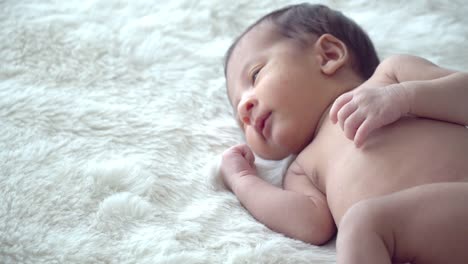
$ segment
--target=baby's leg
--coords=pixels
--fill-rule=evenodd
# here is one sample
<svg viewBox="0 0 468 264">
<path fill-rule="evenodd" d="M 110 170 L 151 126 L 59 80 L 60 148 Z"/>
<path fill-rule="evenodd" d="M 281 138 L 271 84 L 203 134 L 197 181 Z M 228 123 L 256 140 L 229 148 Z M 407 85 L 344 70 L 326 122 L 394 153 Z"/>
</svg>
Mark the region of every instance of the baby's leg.
<svg viewBox="0 0 468 264">
<path fill-rule="evenodd" d="M 468 183 L 464 182 L 456 183 L 438 183 L 419 186 L 385 196 L 362 201 L 349 209 L 340 223 L 337 242 L 338 264 L 345 263 L 349 264 L 358 263 L 419 263 L 427 264 L 432 263 L 467 263 L 468 257 Z"/>
</svg>

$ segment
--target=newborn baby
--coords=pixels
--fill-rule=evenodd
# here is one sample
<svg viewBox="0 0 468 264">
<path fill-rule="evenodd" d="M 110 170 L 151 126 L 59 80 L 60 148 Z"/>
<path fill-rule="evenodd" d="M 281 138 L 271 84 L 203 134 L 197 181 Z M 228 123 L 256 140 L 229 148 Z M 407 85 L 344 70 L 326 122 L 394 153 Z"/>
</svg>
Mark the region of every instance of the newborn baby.
<svg viewBox="0 0 468 264">
<path fill-rule="evenodd" d="M 232 147 L 224 152 L 221 167 L 222 176 L 226 185 L 255 218 L 273 230 L 299 240 L 318 245 L 325 243 L 338 231 L 337 247 L 338 263 L 465 263 L 468 258 L 468 162 L 468 130 L 464 127 L 468 122 L 468 74 L 442 68 L 422 58 L 406 55 L 391 56 L 380 63 L 370 38 L 357 24 L 339 12 L 320 5 L 301 4 L 277 10 L 265 16 L 251 26 L 236 40 L 227 53 L 225 67 L 228 95 L 238 121 L 245 135 L 247 143 Z M 253 152 L 265 159 L 282 159 L 292 154 L 297 155 L 285 174 L 282 188 L 272 185 L 256 175 Z"/>
</svg>

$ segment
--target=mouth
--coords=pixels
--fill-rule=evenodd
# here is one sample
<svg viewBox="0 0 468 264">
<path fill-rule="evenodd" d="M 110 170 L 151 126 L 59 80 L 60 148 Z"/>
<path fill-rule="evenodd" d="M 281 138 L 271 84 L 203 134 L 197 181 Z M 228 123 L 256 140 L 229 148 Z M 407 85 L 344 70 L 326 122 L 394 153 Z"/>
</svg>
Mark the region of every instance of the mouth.
<svg viewBox="0 0 468 264">
<path fill-rule="evenodd" d="M 265 138 L 267 138 L 270 125 L 270 120 L 271 112 L 267 112 L 256 119 L 254 124 L 255 128 L 256 131 Z"/>
</svg>

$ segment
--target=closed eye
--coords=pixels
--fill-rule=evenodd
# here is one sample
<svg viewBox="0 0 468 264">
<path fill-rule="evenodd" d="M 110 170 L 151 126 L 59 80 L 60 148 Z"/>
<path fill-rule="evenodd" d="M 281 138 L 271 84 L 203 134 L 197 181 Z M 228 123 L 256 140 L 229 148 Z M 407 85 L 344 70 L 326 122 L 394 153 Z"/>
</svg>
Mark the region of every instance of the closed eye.
<svg viewBox="0 0 468 264">
<path fill-rule="evenodd" d="M 262 68 L 263 67 L 258 67 L 254 69 L 251 74 L 251 80 L 252 84 L 256 84 L 255 83 L 257 79 L 258 75 L 260 72 Z"/>
</svg>

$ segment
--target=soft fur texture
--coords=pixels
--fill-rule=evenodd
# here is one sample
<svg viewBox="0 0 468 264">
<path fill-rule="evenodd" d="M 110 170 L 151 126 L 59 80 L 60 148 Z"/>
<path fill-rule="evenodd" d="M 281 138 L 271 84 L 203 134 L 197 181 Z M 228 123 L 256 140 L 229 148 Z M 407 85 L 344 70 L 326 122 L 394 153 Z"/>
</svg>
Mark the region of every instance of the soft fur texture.
<svg viewBox="0 0 468 264">
<path fill-rule="evenodd" d="M 225 92 L 222 58 L 231 41 L 249 24 L 267 12 L 294 2 L 285 0 L 229 1 L 70 0 L 65 1 L 39 0 L 2 0 L 0 6 L 0 263 L 335 263 L 334 242 L 322 247 L 311 246 L 273 232 L 255 220 L 240 204 L 234 195 L 221 187 L 214 165 L 224 149 L 243 140 L 233 119 Z M 374 40 L 381 59 L 393 53 L 409 53 L 422 56 L 448 67 L 462 70 L 467 68 L 468 9 L 464 1 L 427 0 L 403 1 L 362 1 L 330 0 L 321 2 L 344 12 L 362 25 Z M 269 162 L 259 164 L 260 171 L 278 185 L 286 162 L 271 171 Z"/>
</svg>

